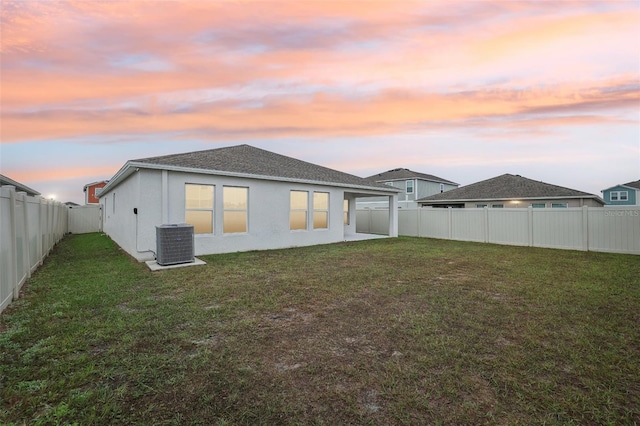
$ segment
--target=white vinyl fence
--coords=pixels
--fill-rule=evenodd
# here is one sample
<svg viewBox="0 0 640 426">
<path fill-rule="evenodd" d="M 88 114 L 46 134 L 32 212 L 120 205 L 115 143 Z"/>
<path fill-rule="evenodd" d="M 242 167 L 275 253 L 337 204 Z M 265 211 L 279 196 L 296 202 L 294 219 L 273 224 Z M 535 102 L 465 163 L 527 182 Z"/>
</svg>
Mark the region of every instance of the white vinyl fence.
<svg viewBox="0 0 640 426">
<path fill-rule="evenodd" d="M 68 225 L 68 208 L 65 204 L 42 198 L 28 196 L 24 193 L 15 191 L 15 186 L 1 186 L 0 191 L 0 313 L 14 299 L 18 298 L 21 287 L 31 274 L 42 262 L 56 243 L 67 233 Z"/>
<path fill-rule="evenodd" d="M 102 232 L 102 212 L 101 205 L 85 205 L 83 206 L 73 206 L 69 208 L 68 215 L 68 232 L 72 234 L 78 234 L 98 232 Z"/>
<path fill-rule="evenodd" d="M 409 210 L 399 209 L 399 235 L 482 242 L 511 245 L 621 253 L 640 254 L 640 207 L 581 207 L 577 208 L 553 209 L 516 208 L 512 209 L 450 209 L 426 208 Z M 384 234 L 386 230 L 384 223 L 389 211 L 383 209 L 357 210 L 357 232 Z"/>
</svg>

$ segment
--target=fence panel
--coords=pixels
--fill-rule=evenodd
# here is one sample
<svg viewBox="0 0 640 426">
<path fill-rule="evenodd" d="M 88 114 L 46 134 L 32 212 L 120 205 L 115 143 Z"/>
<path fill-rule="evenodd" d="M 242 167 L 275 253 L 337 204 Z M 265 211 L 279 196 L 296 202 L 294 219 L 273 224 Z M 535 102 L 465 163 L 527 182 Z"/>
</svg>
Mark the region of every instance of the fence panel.
<svg viewBox="0 0 640 426">
<path fill-rule="evenodd" d="M 450 227 L 450 216 L 449 209 L 422 209 L 420 212 L 420 226 L 419 235 L 423 237 L 449 239 L 450 237 L 449 231 Z"/>
<path fill-rule="evenodd" d="M 463 209 L 451 209 L 451 238 L 457 240 L 483 242 L 487 242 L 487 209 L 481 209 L 465 210 Z"/>
<path fill-rule="evenodd" d="M 589 250 L 620 253 L 640 254 L 640 208 L 613 207 L 600 210 L 593 209 L 589 209 L 588 214 Z"/>
<path fill-rule="evenodd" d="M 534 230 L 533 243 L 536 247 L 587 250 L 586 240 L 588 236 L 584 234 L 583 208 L 568 208 L 566 209 L 532 209 L 532 225 Z"/>
<path fill-rule="evenodd" d="M 636 254 L 640 254 L 640 207 L 588 207 L 557 209 L 514 208 L 510 209 L 451 209 L 429 208 L 399 211 L 399 235 L 459 240 L 512 245 Z M 358 210 L 357 223 L 358 232 L 385 233 L 386 222 L 377 223 L 373 218 L 372 212 L 386 218 L 386 210 Z"/>
<path fill-rule="evenodd" d="M 499 244 L 529 246 L 528 217 L 528 211 L 523 209 L 487 209 L 488 213 L 488 238 L 487 242 Z"/>
<path fill-rule="evenodd" d="M 398 212 L 398 231 L 399 235 L 415 236 L 419 236 L 419 220 L 420 218 L 418 209 L 400 209 Z"/>
<path fill-rule="evenodd" d="M 100 205 L 87 205 L 83 206 L 78 206 L 70 207 L 68 214 L 69 221 L 68 228 L 69 233 L 76 234 L 98 232 L 102 232 L 102 211 Z"/>
<path fill-rule="evenodd" d="M 1 186 L 0 191 L 0 313 L 14 299 L 18 297 L 22 286 L 57 242 L 67 233 L 68 225 L 68 207 L 62 203 L 45 200 L 39 197 L 30 197 L 23 193 L 16 193 L 14 186 Z"/>
</svg>

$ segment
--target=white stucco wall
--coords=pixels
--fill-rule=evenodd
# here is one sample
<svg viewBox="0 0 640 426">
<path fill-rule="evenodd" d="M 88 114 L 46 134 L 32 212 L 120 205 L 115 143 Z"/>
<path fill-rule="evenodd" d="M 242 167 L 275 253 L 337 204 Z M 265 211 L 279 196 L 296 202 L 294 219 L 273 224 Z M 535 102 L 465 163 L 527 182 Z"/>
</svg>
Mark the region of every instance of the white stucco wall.
<svg viewBox="0 0 640 426">
<path fill-rule="evenodd" d="M 114 188 L 105 193 L 101 199 L 104 211 L 104 231 L 126 251 L 140 261 L 153 259 L 156 248 L 156 225 L 185 223 L 185 183 L 214 185 L 214 234 L 195 234 L 195 255 L 199 255 L 241 251 L 270 249 L 321 244 L 343 241 L 346 235 L 355 234 L 355 194 L 345 193 L 345 188 L 235 177 L 140 169 Z M 223 234 L 223 186 L 248 187 L 248 233 Z M 308 230 L 289 230 L 290 190 L 309 191 L 308 220 Z M 313 229 L 312 216 L 313 191 L 329 193 L 329 223 L 327 229 Z M 350 203 L 350 225 L 343 225 L 343 201 L 346 197 Z M 116 200 L 115 212 L 112 205 L 114 193 Z M 132 212 L 135 207 L 138 211 L 137 215 Z"/>
</svg>

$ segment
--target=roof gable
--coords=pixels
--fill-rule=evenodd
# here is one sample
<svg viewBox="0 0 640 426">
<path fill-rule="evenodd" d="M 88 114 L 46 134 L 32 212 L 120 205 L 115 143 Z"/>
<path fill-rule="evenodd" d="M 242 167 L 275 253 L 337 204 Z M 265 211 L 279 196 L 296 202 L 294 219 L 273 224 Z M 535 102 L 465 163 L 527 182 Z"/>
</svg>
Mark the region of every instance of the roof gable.
<svg viewBox="0 0 640 426">
<path fill-rule="evenodd" d="M 566 198 L 598 198 L 597 196 L 581 191 L 554 185 L 526 178 L 518 175 L 505 174 L 500 176 L 489 179 L 441 193 L 419 199 L 418 202 L 427 201 L 449 201 L 517 199 Z"/>
<path fill-rule="evenodd" d="M 611 187 L 605 189 L 600 192 L 604 192 L 612 190 L 616 190 L 624 188 L 628 188 L 633 189 L 640 190 L 640 180 L 631 182 L 628 183 L 615 185 Z"/>
<path fill-rule="evenodd" d="M 184 153 L 131 160 L 112 180 L 107 186 L 108 189 L 118 184 L 120 174 L 124 174 L 123 170 L 132 167 L 147 167 L 171 170 L 178 170 L 196 173 L 226 174 L 240 176 L 312 183 L 323 183 L 377 190 L 394 193 L 397 189 L 349 174 L 244 144 L 236 146 Z"/>
<path fill-rule="evenodd" d="M 366 179 L 371 180 L 378 182 L 401 179 L 412 179 L 416 178 L 440 183 L 444 183 L 454 185 L 458 185 L 457 183 L 432 175 L 413 171 L 405 168 L 398 168 L 367 177 Z"/>
</svg>

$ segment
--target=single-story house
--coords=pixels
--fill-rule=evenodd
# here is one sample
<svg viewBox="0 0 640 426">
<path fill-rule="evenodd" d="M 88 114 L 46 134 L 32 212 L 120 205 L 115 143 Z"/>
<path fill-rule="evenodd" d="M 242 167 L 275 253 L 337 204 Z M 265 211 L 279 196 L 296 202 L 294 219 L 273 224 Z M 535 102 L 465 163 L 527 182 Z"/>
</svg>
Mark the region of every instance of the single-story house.
<svg viewBox="0 0 640 426">
<path fill-rule="evenodd" d="M 194 226 L 195 255 L 304 246 L 338 242 L 356 238 L 355 198 L 372 196 L 387 197 L 390 205 L 397 207 L 397 189 L 345 173 L 247 145 L 240 145 L 216 149 L 132 160 L 128 161 L 109 181 L 99 195 L 103 211 L 103 230 L 123 249 L 140 261 L 153 260 L 156 249 L 156 226 L 187 223 Z M 395 238 L 398 234 L 398 221 L 395 207 L 389 214 L 388 235 Z"/>
<path fill-rule="evenodd" d="M 108 182 L 108 180 L 104 180 L 102 181 L 93 182 L 85 185 L 84 184 L 83 191 L 85 194 L 85 204 L 99 204 L 99 198 L 98 196 L 100 192 Z"/>
<path fill-rule="evenodd" d="M 25 192 L 29 196 L 37 196 L 41 195 L 41 193 L 27 186 L 8 177 L 0 174 L 0 186 L 4 186 L 6 185 L 10 186 L 14 186 L 16 192 Z"/>
<path fill-rule="evenodd" d="M 398 168 L 367 177 L 366 179 L 371 181 L 388 185 L 397 188 L 401 191 L 398 196 L 398 208 L 413 209 L 419 208 L 416 200 L 435 194 L 441 193 L 459 187 L 459 184 L 433 175 L 413 171 L 406 168 Z M 375 198 L 358 199 L 356 205 L 358 209 L 363 209 L 367 208 L 371 209 L 380 208 L 385 209 L 389 207 L 386 198 L 380 197 Z"/>
<path fill-rule="evenodd" d="M 523 207 L 544 208 L 562 208 L 587 206 L 592 207 L 601 207 L 605 204 L 601 197 L 581 191 L 550 184 L 526 178 L 519 175 L 503 174 L 503 175 L 468 185 L 449 191 L 416 200 L 421 207 L 484 208 L 519 208 Z"/>
<path fill-rule="evenodd" d="M 607 205 L 618 206 L 640 206 L 640 180 L 617 185 L 601 191 L 603 194 L 603 198 Z"/>
</svg>

